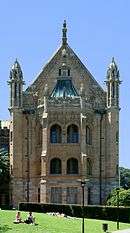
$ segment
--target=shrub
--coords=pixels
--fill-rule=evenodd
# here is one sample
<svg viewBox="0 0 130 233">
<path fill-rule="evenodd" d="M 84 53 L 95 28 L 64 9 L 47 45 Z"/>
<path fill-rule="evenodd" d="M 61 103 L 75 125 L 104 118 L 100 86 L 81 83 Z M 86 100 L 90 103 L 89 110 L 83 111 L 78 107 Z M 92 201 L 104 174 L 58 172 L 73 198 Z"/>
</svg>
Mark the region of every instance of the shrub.
<svg viewBox="0 0 130 233">
<path fill-rule="evenodd" d="M 130 220 L 130 207 L 124 208 L 126 207 L 122 207 L 116 208 L 118 207 L 104 206 L 85 206 L 84 209 L 84 217 L 88 218 L 97 219 L 107 220 L 116 221 L 118 217 L 118 212 L 119 214 L 119 221 L 124 222 L 129 222 Z M 19 203 L 19 210 L 37 212 L 44 212 L 42 213 L 51 212 L 56 212 L 63 213 L 70 216 L 77 217 L 82 217 L 83 215 L 82 206 L 76 205 L 68 205 L 52 204 L 34 203 Z"/>
</svg>

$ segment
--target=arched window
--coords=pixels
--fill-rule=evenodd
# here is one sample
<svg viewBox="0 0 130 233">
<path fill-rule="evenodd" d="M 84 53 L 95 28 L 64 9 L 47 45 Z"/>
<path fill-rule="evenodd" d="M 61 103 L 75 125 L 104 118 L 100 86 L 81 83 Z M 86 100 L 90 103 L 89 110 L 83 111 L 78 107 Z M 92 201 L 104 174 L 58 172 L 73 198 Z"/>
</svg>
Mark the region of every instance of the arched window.
<svg viewBox="0 0 130 233">
<path fill-rule="evenodd" d="M 78 174 L 78 160 L 74 158 L 70 158 L 72 159 L 68 159 L 67 162 L 67 174 Z"/>
<path fill-rule="evenodd" d="M 87 175 L 92 175 L 92 163 L 90 159 L 88 157 L 87 162 Z"/>
<path fill-rule="evenodd" d="M 86 144 L 87 144 L 91 145 L 92 143 L 92 134 L 91 130 L 87 125 L 86 127 Z"/>
<path fill-rule="evenodd" d="M 112 86 L 112 98 L 114 98 L 115 94 L 115 83 L 113 81 Z"/>
<path fill-rule="evenodd" d="M 79 139 L 79 135 L 78 128 L 76 125 L 72 124 L 73 125 L 68 126 L 67 131 L 67 143 L 78 143 Z"/>
<path fill-rule="evenodd" d="M 51 160 L 50 163 L 50 174 L 61 174 L 61 160 L 59 158 L 55 158 Z"/>
<path fill-rule="evenodd" d="M 61 127 L 58 125 L 56 124 L 52 126 L 50 130 L 50 142 L 53 143 L 61 143 Z"/>
</svg>

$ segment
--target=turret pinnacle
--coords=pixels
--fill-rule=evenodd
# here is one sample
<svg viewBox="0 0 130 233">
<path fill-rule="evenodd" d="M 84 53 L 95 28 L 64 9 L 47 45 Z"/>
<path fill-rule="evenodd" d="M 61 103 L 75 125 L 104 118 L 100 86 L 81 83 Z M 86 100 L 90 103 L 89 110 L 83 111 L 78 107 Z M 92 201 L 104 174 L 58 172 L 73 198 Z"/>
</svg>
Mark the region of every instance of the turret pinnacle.
<svg viewBox="0 0 130 233">
<path fill-rule="evenodd" d="M 119 80 L 119 70 L 117 65 L 114 59 L 114 57 L 112 57 L 112 61 L 109 66 L 107 72 L 107 79 L 109 80 L 114 79 L 115 80 Z"/>
<path fill-rule="evenodd" d="M 11 69 L 10 74 L 10 79 L 13 80 L 14 79 L 19 80 L 23 80 L 23 75 L 19 62 L 16 60 L 18 59 L 16 59 Z"/>
<path fill-rule="evenodd" d="M 25 84 L 23 80 L 23 74 L 19 63 L 16 59 L 11 69 L 9 78 L 11 79 L 8 82 L 8 83 L 10 86 L 10 110 L 14 108 L 22 108 L 23 98 L 23 85 Z"/>
<path fill-rule="evenodd" d="M 119 86 L 121 83 L 122 82 L 118 79 L 120 78 L 119 71 L 118 67 L 114 59 L 114 58 L 113 56 L 112 61 L 108 67 L 107 72 L 107 79 L 106 83 L 107 87 L 107 105 L 108 107 L 112 107 L 114 106 L 119 108 Z"/>
<path fill-rule="evenodd" d="M 62 44 L 65 45 L 67 44 L 67 33 L 66 20 L 64 20 L 62 31 Z"/>
</svg>

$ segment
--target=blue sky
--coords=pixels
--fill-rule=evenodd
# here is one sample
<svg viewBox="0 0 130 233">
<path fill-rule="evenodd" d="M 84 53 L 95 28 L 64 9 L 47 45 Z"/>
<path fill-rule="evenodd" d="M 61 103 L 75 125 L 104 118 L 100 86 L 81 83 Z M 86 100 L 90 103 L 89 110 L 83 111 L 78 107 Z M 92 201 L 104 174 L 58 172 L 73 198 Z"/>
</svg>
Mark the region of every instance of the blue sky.
<svg viewBox="0 0 130 233">
<path fill-rule="evenodd" d="M 61 31 L 63 20 L 66 19 L 68 28 L 68 41 L 70 45 L 90 71 L 98 82 L 105 88 L 104 81 L 106 77 L 106 70 L 111 60 L 112 56 L 114 56 L 120 70 L 121 81 L 123 80 L 120 91 L 120 104 L 121 108 L 120 115 L 120 166 L 130 167 L 130 161 L 129 157 L 130 151 L 130 124 L 128 118 L 130 114 L 130 76 L 129 72 L 130 64 L 130 0 L 111 0 L 107 1 L 103 0 L 93 0 L 89 1 L 85 0 L 68 0 L 64 1 L 58 0 L 52 1 L 54 0 L 24 0 L 20 1 L 12 0 L 0 1 L 0 119 L 8 119 L 9 117 L 8 107 L 9 99 L 9 89 L 7 82 L 9 75 L 9 71 L 16 57 L 17 57 L 23 70 L 26 87 L 32 82 L 43 66 L 61 44 Z"/>
</svg>

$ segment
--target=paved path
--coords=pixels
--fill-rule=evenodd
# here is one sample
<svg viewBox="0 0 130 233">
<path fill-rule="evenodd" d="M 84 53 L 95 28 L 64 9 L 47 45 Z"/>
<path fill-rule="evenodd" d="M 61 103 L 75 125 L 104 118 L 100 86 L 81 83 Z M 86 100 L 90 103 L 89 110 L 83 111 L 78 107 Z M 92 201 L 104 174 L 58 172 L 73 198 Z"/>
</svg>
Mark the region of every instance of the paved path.
<svg viewBox="0 0 130 233">
<path fill-rule="evenodd" d="M 124 230 L 120 230 L 112 232 L 113 233 L 130 233 L 130 229 L 126 229 Z"/>
</svg>

